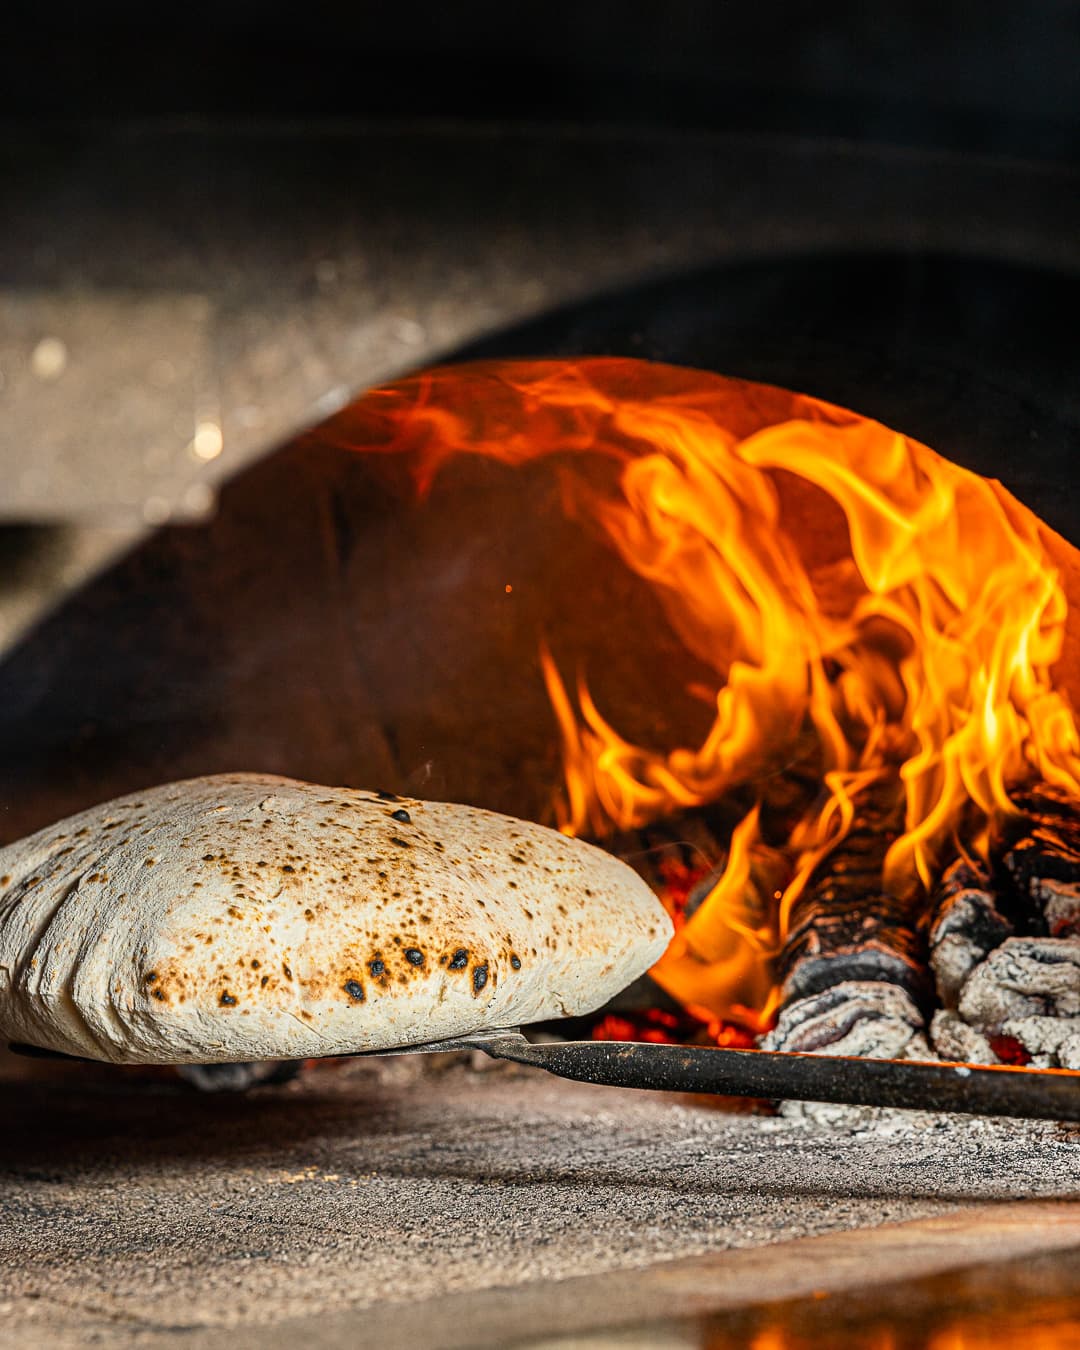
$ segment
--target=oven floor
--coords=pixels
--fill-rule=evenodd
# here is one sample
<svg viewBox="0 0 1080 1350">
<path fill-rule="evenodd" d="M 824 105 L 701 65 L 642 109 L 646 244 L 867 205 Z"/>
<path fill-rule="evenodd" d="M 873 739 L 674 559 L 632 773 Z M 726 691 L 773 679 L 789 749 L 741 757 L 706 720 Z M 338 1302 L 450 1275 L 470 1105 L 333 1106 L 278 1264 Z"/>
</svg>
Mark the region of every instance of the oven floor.
<svg viewBox="0 0 1080 1350">
<path fill-rule="evenodd" d="M 418 1058 L 322 1066 L 286 1088 L 261 1089 L 245 1097 L 201 1096 L 133 1071 L 67 1067 L 46 1077 L 7 1059 L 0 1064 L 0 1305 L 7 1345 L 284 1346 L 305 1339 L 317 1345 L 500 1346 L 637 1325 L 695 1307 L 702 1313 L 844 1290 L 995 1260 L 1080 1248 L 1080 1129 L 912 1116 L 836 1126 L 732 1113 L 711 1102 L 580 1086 L 504 1065 L 480 1072 L 459 1061 L 435 1063 Z"/>
</svg>

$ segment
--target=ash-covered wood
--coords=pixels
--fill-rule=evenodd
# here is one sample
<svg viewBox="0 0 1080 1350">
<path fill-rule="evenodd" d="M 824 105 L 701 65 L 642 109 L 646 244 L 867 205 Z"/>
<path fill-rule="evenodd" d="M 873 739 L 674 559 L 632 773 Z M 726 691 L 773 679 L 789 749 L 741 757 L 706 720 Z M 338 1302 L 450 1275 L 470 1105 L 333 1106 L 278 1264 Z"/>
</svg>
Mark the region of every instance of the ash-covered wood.
<svg viewBox="0 0 1080 1350">
<path fill-rule="evenodd" d="M 817 1050 L 895 1058 L 915 1041 L 924 1049 L 921 1039 L 929 985 L 923 942 L 912 905 L 884 891 L 883 868 L 886 853 L 902 829 L 903 803 L 897 784 L 887 781 L 862 794 L 849 835 L 817 867 L 792 911 L 790 927 L 779 959 L 782 1000 L 778 1024 L 766 1041 L 771 1049 Z"/>
<path fill-rule="evenodd" d="M 964 986 L 956 1012 L 969 1025 L 982 1031 L 999 1059 L 1080 1069 L 1080 941 L 1074 938 L 1017 937 L 1008 939 L 975 969 Z"/>
<path fill-rule="evenodd" d="M 962 857 L 947 867 L 933 893 L 929 934 L 930 962 L 939 999 L 945 1009 L 955 1009 L 964 983 L 973 970 L 987 955 L 1014 933 L 1013 923 L 1000 911 L 989 867 Z"/>
<path fill-rule="evenodd" d="M 976 1064 L 994 1065 L 1002 1062 L 1002 1058 L 995 1050 L 990 1036 L 979 1028 L 968 1024 L 957 1012 L 946 1009 L 940 1009 L 935 1012 L 931 1021 L 929 1039 L 935 1053 L 944 1060 Z M 1019 1056 L 1023 1062 L 1030 1062 L 1025 1056 Z"/>
<path fill-rule="evenodd" d="M 831 1054 L 889 1058 L 912 1057 L 918 1049 L 929 1053 L 924 1037 L 924 1016 L 905 989 L 880 980 L 844 982 L 791 1002 L 782 1008 L 775 1028 L 765 1039 L 764 1048 L 804 1053 L 827 1052 Z"/>
<path fill-rule="evenodd" d="M 989 868 L 962 862 L 947 870 L 937 890 L 930 936 L 931 960 L 942 1008 L 934 1017 L 930 1035 L 936 1051 L 944 1057 L 982 1063 L 1030 1064 L 1041 1067 L 1080 1068 L 1080 801 L 1050 784 L 1038 783 L 1013 794 L 1020 813 L 1005 817 L 994 827 Z"/>
<path fill-rule="evenodd" d="M 1067 939 L 1012 938 L 1006 941 L 980 965 L 965 984 L 959 1007 L 961 1014 L 967 1016 L 979 1010 L 983 1015 L 1003 1021 L 1007 1018 L 1039 1015 L 1080 1018 L 1080 944 Z"/>
</svg>

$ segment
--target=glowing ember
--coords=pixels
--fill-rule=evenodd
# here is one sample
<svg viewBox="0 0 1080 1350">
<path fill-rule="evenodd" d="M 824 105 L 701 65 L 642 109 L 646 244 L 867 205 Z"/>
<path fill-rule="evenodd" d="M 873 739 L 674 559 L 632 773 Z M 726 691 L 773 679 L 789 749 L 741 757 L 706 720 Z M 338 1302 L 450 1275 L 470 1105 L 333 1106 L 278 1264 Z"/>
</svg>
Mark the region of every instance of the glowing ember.
<svg viewBox="0 0 1080 1350">
<path fill-rule="evenodd" d="M 698 1043 L 716 1044 L 733 1048 L 754 1048 L 755 1036 L 742 1027 L 723 1021 L 698 1008 L 689 1008 L 681 1015 L 654 1008 L 632 1015 L 606 1014 L 592 1028 L 592 1038 L 597 1040 L 632 1041 L 681 1044 Z"/>
<path fill-rule="evenodd" d="M 1014 1037 L 1003 1035 L 989 1037 L 989 1043 L 994 1052 L 1002 1063 L 1022 1066 L 1030 1063 L 1032 1057 L 1022 1043 Z"/>
<path fill-rule="evenodd" d="M 421 492 L 452 455 L 484 455 L 512 465 L 557 454 L 567 512 L 604 536 L 630 569 L 651 582 L 685 648 L 714 672 L 712 728 L 700 743 L 657 751 L 632 743 L 604 718 L 582 677 L 569 689 L 549 651 L 541 649 L 545 680 L 562 736 L 566 787 L 560 822 L 564 831 L 602 837 L 764 782 L 813 742 L 824 790 L 778 846 L 786 867 L 778 871 L 756 806 L 736 828 L 723 874 L 691 916 L 683 912 L 696 876 L 665 877 L 670 905 L 681 920 L 675 941 L 653 974 L 668 990 L 725 1036 L 719 1017 L 755 1032 L 768 1024 L 775 992 L 769 965 L 806 878 L 849 829 L 860 792 L 884 778 L 894 779 L 906 805 L 905 828 L 885 859 L 885 886 L 917 905 L 947 848 L 984 849 L 988 820 L 1011 809 L 1010 787 L 1034 776 L 1080 793 L 1080 740 L 1071 707 L 1049 677 L 1062 649 L 1067 604 L 1034 522 L 989 482 L 867 418 L 810 398 L 697 372 L 625 360 L 479 364 L 435 370 L 372 393 L 347 414 L 347 438 L 357 449 L 412 453 Z"/>
</svg>

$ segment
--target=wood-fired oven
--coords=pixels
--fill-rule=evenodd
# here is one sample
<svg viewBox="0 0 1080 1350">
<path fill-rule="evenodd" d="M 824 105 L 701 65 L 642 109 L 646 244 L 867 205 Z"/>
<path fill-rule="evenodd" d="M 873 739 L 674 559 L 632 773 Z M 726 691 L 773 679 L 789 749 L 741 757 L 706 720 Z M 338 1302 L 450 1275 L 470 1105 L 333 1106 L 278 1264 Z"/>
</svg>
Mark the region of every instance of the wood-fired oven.
<svg viewBox="0 0 1080 1350">
<path fill-rule="evenodd" d="M 532 16 L 481 3 L 429 19 L 201 6 L 142 28 L 119 4 L 63 30 L 30 15 L 8 87 L 0 177 L 0 845 L 106 799 L 173 779 L 244 770 L 470 803 L 599 841 L 645 876 L 677 924 L 674 944 L 651 972 L 589 1018 L 532 1028 L 536 1044 L 568 1037 L 1080 1072 L 1080 535 L 1075 320 L 1080 301 L 1076 14 L 1060 4 L 1020 18 L 1005 7 L 717 7 L 551 6 Z M 922 1113 L 584 1087 L 460 1053 L 213 1072 L 0 1059 L 5 1205 L 0 1306 L 19 1345 L 285 1343 L 422 1345 L 1068 1346 L 1077 1337 L 1080 1161 L 1076 1124 Z"/>
</svg>

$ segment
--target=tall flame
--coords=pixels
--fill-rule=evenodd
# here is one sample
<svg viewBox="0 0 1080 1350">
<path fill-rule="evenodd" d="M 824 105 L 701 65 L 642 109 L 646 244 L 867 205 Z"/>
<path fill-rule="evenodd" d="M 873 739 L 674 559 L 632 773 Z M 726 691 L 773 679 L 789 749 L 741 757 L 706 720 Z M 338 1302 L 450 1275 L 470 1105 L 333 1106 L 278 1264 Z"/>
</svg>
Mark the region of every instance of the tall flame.
<svg viewBox="0 0 1080 1350">
<path fill-rule="evenodd" d="M 905 828 L 886 856 L 885 883 L 896 895 L 916 897 L 930 885 L 941 849 L 964 823 L 970 848 L 994 813 L 1009 812 L 1009 785 L 1035 775 L 1080 792 L 1080 741 L 1072 709 L 1049 675 L 1063 648 L 1065 596 L 1032 520 L 1009 511 L 994 485 L 879 423 L 814 399 L 696 372 L 623 359 L 494 363 L 438 369 L 369 394 L 351 431 L 358 448 L 414 452 L 421 491 L 454 454 L 484 455 L 514 465 L 558 453 L 567 512 L 601 532 L 629 568 L 651 583 L 685 648 L 715 672 L 713 723 L 701 743 L 656 751 L 628 741 L 604 718 L 582 677 L 571 692 L 546 647 L 541 662 L 563 743 L 566 790 L 560 826 L 573 834 L 638 828 L 666 813 L 710 802 L 766 773 L 808 733 L 816 740 L 827 792 L 788 840 L 793 877 L 779 895 L 753 871 L 760 834 L 756 810 L 736 829 L 725 873 L 679 935 L 656 973 L 683 1001 L 721 1012 L 743 999 L 760 1018 L 769 1008 L 762 958 L 776 949 L 792 903 L 813 867 L 849 829 L 861 791 L 884 776 L 894 776 L 905 802 Z M 834 519 L 847 533 L 842 557 L 810 565 L 807 544 Z"/>
</svg>

